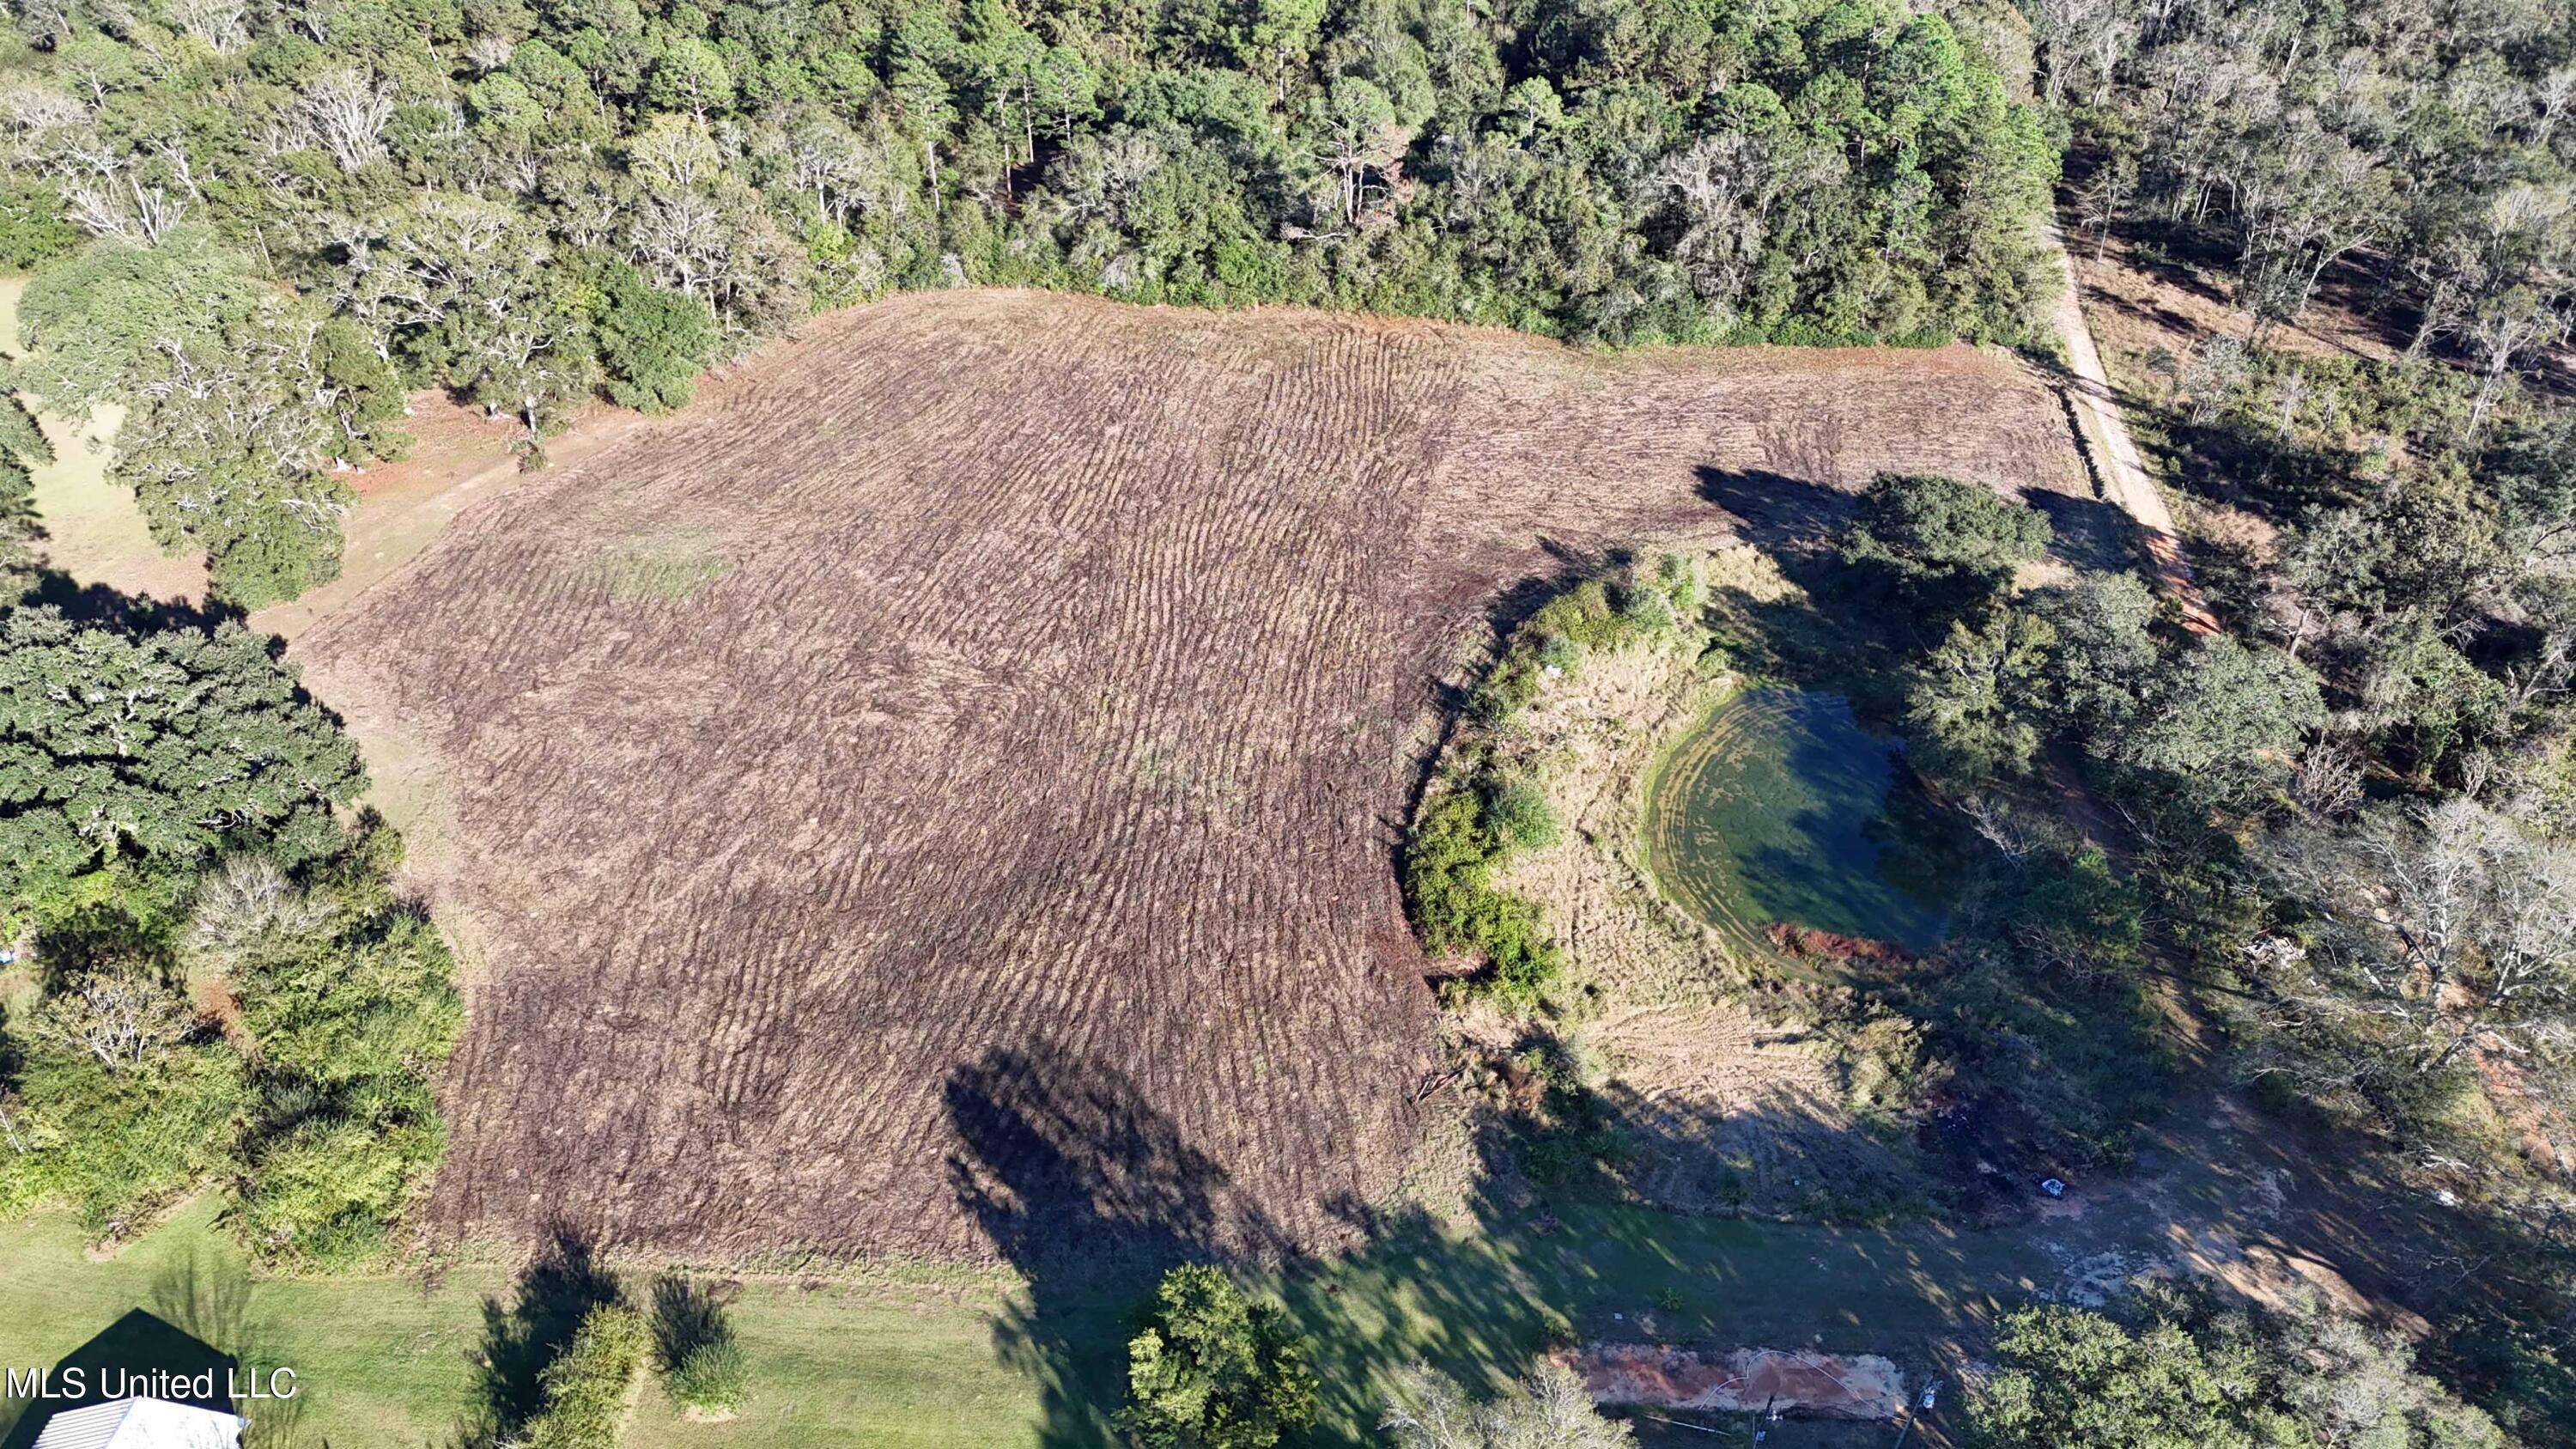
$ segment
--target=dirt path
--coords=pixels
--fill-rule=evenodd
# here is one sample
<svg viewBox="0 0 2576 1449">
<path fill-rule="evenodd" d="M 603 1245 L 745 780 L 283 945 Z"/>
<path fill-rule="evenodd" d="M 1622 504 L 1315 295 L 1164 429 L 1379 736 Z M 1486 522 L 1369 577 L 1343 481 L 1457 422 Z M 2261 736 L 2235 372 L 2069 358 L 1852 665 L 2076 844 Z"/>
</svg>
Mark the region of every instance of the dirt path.
<svg viewBox="0 0 2576 1449">
<path fill-rule="evenodd" d="M 2200 592 L 2181 547 L 2172 515 L 2147 471 L 2124 420 L 2081 305 L 2080 287 L 2070 255 L 2052 228 L 2051 242 L 2058 255 L 2065 286 L 2053 315 L 2053 326 L 2064 341 L 2071 378 L 2067 394 L 2086 456 L 2104 496 L 2137 520 L 2157 582 L 2180 606 L 2186 627 L 2197 633 L 2218 633 L 2219 625 Z"/>
<path fill-rule="evenodd" d="M 472 410 L 425 390 L 413 396 L 414 417 L 409 425 L 420 440 L 415 453 L 403 463 L 380 464 L 352 480 L 361 500 L 344 521 L 346 544 L 340 576 L 294 599 L 259 610 L 250 620 L 253 627 L 293 641 L 403 570 L 439 537 L 458 514 L 482 500 L 530 481 L 512 447 L 517 432 L 510 424 L 485 422 Z M 585 408 L 570 430 L 546 443 L 552 466 L 568 466 L 653 424 L 653 419 L 602 404 Z"/>
</svg>

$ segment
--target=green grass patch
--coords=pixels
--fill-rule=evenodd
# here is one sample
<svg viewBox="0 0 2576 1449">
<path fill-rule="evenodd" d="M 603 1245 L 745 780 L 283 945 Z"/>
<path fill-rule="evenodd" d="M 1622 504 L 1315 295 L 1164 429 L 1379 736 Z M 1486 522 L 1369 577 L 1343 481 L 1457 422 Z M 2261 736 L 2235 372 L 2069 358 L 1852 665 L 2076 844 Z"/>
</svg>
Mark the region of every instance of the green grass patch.
<svg viewBox="0 0 2576 1449">
<path fill-rule="evenodd" d="M 1371 1444 L 1386 1382 L 1403 1365 L 1425 1360 L 1479 1386 L 1495 1386 L 1563 1337 L 1680 1338 L 1903 1351 L 2018 1299 L 2028 1263 L 2010 1240 L 1925 1228 L 1854 1230 L 1672 1215 L 1569 1193 L 1564 1201 L 1449 1228 L 1418 1219 L 1389 1224 L 1371 1249 L 1246 1280 L 1248 1287 L 1277 1296 L 1313 1350 L 1321 1385 L 1320 1444 Z M 876 1273 L 744 1280 L 727 1307 L 749 1371 L 740 1415 L 722 1424 L 684 1420 L 659 1383 L 647 1387 L 624 1441 L 632 1449 L 800 1449 L 830 1445 L 975 1446 L 1109 1443 L 1129 1335 L 1153 1274 L 1107 1270 L 1078 1284 L 1041 1285 L 1033 1318 L 1025 1295 L 983 1275 Z M 78 1227 L 63 1213 L 0 1226 L 0 1260 L 10 1264 L 11 1312 L 0 1320 L 0 1364 L 52 1364 L 130 1309 L 142 1306 L 223 1349 L 299 1370 L 293 1442 L 399 1445 L 447 1440 L 473 1404 L 486 1301 L 507 1305 L 514 1279 L 502 1266 L 463 1262 L 434 1273 L 281 1279 L 256 1273 L 213 1225 L 211 1201 L 193 1205 L 110 1260 L 89 1260 Z"/>
<path fill-rule="evenodd" d="M 450 1442 L 478 1400 L 477 1354 L 486 1341 L 486 1303 L 505 1310 L 516 1294 L 514 1274 L 496 1263 L 461 1262 L 422 1272 L 279 1278 L 257 1271 L 215 1221 L 216 1195 L 206 1194 L 111 1258 L 91 1258 L 79 1222 L 58 1210 L 0 1225 L 0 1263 L 8 1264 L 9 1312 L 0 1316 L 0 1365 L 50 1366 L 137 1307 L 253 1363 L 296 1368 L 300 1392 L 280 1423 L 295 1444 L 406 1445 Z M 731 1328 L 749 1369 L 739 1416 L 729 1423 L 687 1422 L 660 1386 L 649 1387 L 622 1443 L 647 1449 L 800 1449 L 850 1445 L 974 1446 L 1037 1443 L 1050 1416 L 1050 1389 L 995 1336 L 1013 1291 L 1001 1274 L 885 1271 L 824 1276 L 764 1277 L 742 1281 L 729 1304 Z M 1066 1314 L 1063 1332 L 1123 1351 L 1125 1299 L 1104 1292 L 1101 1311 L 1082 1304 Z M 1114 1369 L 1084 1377 L 1115 1399 Z M 17 1405 L 0 1406 L 0 1427 L 10 1424 Z"/>
</svg>

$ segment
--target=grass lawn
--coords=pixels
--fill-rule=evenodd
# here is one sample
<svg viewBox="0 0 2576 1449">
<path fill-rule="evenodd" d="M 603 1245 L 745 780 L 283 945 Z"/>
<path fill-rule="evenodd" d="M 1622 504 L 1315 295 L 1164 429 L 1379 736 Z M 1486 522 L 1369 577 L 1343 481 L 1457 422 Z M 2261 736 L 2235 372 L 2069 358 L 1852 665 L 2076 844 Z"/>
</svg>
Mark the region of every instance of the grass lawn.
<svg viewBox="0 0 2576 1449">
<path fill-rule="evenodd" d="M 212 1228 L 213 1200 L 207 1197 L 112 1258 L 91 1258 L 70 1216 L 48 1212 L 0 1228 L 0 1261 L 7 1262 L 8 1311 L 0 1317 L 0 1365 L 23 1369 L 50 1366 L 131 1309 L 141 1308 L 219 1348 L 299 1371 L 298 1425 L 342 1443 L 413 1444 L 452 1422 L 474 1383 L 469 1351 L 481 1338 L 480 1295 L 505 1286 L 506 1273 L 453 1271 L 437 1289 L 426 1292 L 419 1280 L 375 1277 L 301 1281 L 255 1279 L 227 1238 Z"/>
<path fill-rule="evenodd" d="M 423 1446 L 450 1440 L 477 1392 L 476 1352 L 486 1339 L 486 1302 L 505 1306 L 514 1298 L 513 1274 L 497 1265 L 456 1265 L 439 1273 L 280 1280 L 251 1272 L 219 1227 L 208 1197 L 109 1259 L 91 1258 L 70 1218 L 52 1212 L 0 1226 L 8 1311 L 0 1316 L 0 1366 L 49 1367 L 130 1309 L 140 1308 L 256 1364 L 293 1366 L 300 1379 L 289 1444 Z M 753 1365 L 753 1394 L 745 1414 L 728 1425 L 686 1424 L 654 1393 L 648 1393 L 626 1442 L 642 1446 L 992 1445 L 1033 1442 L 1043 1401 L 1029 1376 L 997 1362 L 992 1326 L 1006 1296 L 995 1277 L 923 1272 L 912 1282 L 895 1275 L 746 1279 L 734 1300 L 733 1322 Z"/>
<path fill-rule="evenodd" d="M 1420 1222 L 1396 1226 L 1367 1251 L 1264 1276 L 1314 1344 L 1325 1385 L 1325 1443 L 1369 1443 L 1384 1374 L 1408 1361 L 1430 1360 L 1474 1382 L 1507 1376 L 1558 1335 L 1924 1354 L 2030 1288 L 2025 1240 L 1931 1229 L 1847 1230 L 1676 1216 L 1607 1203 L 1561 1202 L 1537 1222 L 1459 1233 Z M 753 1395 L 744 1413 L 728 1424 L 689 1423 L 649 1389 L 626 1442 L 651 1449 L 711 1446 L 1084 1444 L 1108 1442 L 1127 1335 L 1151 1274 L 1102 1272 L 1016 1285 L 1005 1274 L 923 1268 L 744 1278 L 732 1295 L 733 1324 L 749 1355 Z M 397 1446 L 438 1442 L 453 1434 L 474 1397 L 487 1308 L 513 1300 L 513 1275 L 498 1265 L 455 1264 L 438 1273 L 294 1280 L 255 1275 L 215 1225 L 209 1198 L 107 1260 L 88 1257 L 76 1226 L 58 1213 L 0 1226 L 11 1310 L 0 1318 L 0 1365 L 48 1366 L 129 1309 L 140 1307 L 256 1363 L 296 1367 L 302 1389 L 288 1442 Z"/>
</svg>

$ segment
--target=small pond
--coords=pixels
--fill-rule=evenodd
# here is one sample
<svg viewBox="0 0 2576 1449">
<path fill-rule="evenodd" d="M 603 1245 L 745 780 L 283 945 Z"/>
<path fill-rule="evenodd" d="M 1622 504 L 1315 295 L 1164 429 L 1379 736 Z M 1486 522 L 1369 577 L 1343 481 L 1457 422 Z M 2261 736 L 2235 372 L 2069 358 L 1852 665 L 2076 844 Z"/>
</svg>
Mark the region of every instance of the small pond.
<svg viewBox="0 0 2576 1449">
<path fill-rule="evenodd" d="M 1945 929 L 1961 860 L 1959 845 L 1901 769 L 1896 742 L 1862 728 L 1843 695 L 1785 688 L 1741 690 L 1717 706 L 1670 749 L 1650 785 L 1643 819 L 1649 864 L 1664 891 L 1687 911 L 1745 945 L 1759 943 L 1775 922 L 1892 943 L 1920 952 L 1937 944 Z"/>
</svg>

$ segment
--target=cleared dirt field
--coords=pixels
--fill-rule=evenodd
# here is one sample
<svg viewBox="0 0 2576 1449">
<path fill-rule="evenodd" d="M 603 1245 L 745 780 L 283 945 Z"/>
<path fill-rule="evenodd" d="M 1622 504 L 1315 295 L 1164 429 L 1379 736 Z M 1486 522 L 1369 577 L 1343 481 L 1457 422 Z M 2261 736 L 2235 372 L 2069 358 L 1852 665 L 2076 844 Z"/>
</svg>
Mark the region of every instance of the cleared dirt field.
<svg viewBox="0 0 2576 1449">
<path fill-rule="evenodd" d="M 888 1252 L 1033 1258 L 1052 1246 L 1315 1243 L 1396 1183 L 1432 1050 L 1431 1003 L 1397 897 L 1391 856 L 1437 713 L 1440 683 L 1506 590 L 1610 544 L 1816 526 L 1877 469 L 1941 470 L 2080 500 L 2061 402 L 2016 363 L 1971 351 L 1584 355 L 1504 334 L 1295 313 L 1211 316 L 1024 293 L 921 294 L 831 319 L 761 357 L 696 413 L 615 442 L 469 509 L 417 559 L 296 639 L 312 685 L 360 731 L 436 762 L 405 790 L 441 827 L 415 867 L 476 948 L 471 1026 L 447 1087 L 454 1140 L 433 1215 L 446 1230 L 523 1235 L 551 1225 L 695 1255 Z"/>
</svg>

